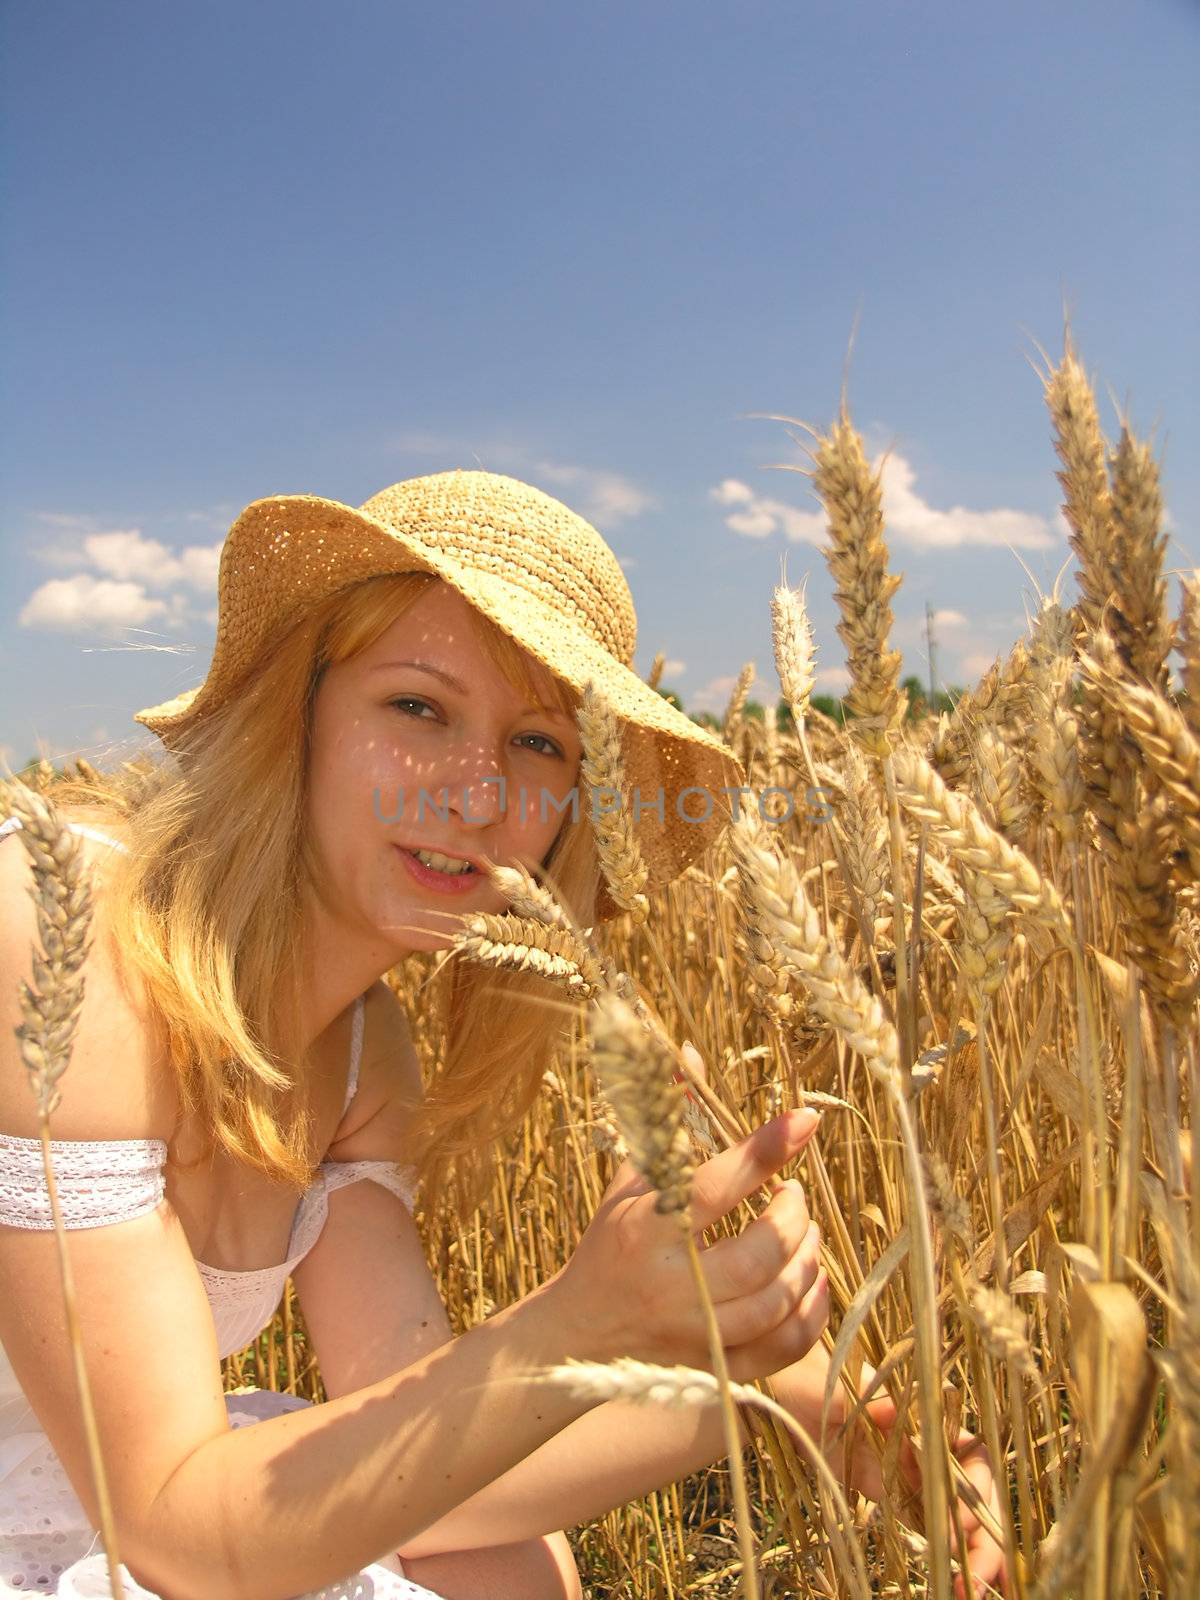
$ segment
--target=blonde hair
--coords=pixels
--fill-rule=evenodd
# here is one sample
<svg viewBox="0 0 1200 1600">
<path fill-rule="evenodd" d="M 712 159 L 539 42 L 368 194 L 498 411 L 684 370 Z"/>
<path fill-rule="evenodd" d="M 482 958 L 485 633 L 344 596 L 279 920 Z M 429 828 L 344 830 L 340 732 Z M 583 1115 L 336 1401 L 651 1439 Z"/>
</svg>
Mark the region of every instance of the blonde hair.
<svg viewBox="0 0 1200 1600">
<path fill-rule="evenodd" d="M 151 1012 L 162 1024 L 183 1105 L 208 1132 L 205 1156 L 216 1145 L 275 1180 L 303 1188 L 312 1180 L 310 1083 L 298 1033 L 304 949 L 303 895 L 317 877 L 305 820 L 313 700 L 325 670 L 366 650 L 438 577 L 416 572 L 373 577 L 339 591 L 312 609 L 265 654 L 240 692 L 202 719 L 169 757 L 129 763 L 117 773 L 58 777 L 43 788 L 53 802 L 78 808 L 119 838 L 128 851 L 106 863 L 106 914 L 116 947 L 140 974 Z M 455 954 L 443 955 L 431 999 L 443 1041 L 441 1069 L 424 1100 L 409 1107 L 400 1159 L 417 1167 L 418 1186 L 436 1202 L 450 1195 L 465 1210 L 475 1209 L 487 1184 L 486 1148 L 516 1125 L 530 1108 L 572 1017 L 538 976 L 478 968 Z M 566 819 L 544 862 L 572 915 L 585 926 L 593 923 L 600 869 L 590 831 L 583 817 Z M 574 714 L 580 697 L 481 613 L 471 611 L 478 639 L 494 666 L 530 701 Z"/>
</svg>

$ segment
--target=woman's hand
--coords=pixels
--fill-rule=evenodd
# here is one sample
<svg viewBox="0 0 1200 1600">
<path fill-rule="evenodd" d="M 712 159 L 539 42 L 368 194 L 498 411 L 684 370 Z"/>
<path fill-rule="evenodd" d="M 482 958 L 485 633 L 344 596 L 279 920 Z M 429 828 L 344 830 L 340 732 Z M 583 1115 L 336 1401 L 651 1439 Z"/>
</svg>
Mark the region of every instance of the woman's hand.
<svg viewBox="0 0 1200 1600">
<path fill-rule="evenodd" d="M 1004 1550 L 982 1526 L 976 1513 L 960 1498 L 958 1507 L 976 1596 L 986 1596 L 995 1592 L 1004 1593 Z M 964 1431 L 959 1433 L 953 1452 L 996 1523 L 1002 1524 L 1000 1497 L 987 1447 L 981 1438 Z M 869 1499 L 878 1502 L 884 1493 L 878 1456 L 860 1426 L 855 1429 L 855 1442 L 846 1479 L 849 1485 Z M 880 1395 L 861 1408 L 886 1438 L 897 1421 L 897 1408 L 890 1396 Z M 899 1441 L 898 1468 L 919 1497 L 921 1488 L 921 1468 L 908 1438 Z M 955 1595 L 966 1599 L 962 1574 L 955 1577 Z M 947 1530 L 952 1554 L 957 1555 L 957 1544 L 952 1527 Z M 864 1385 L 873 1374 L 869 1368 L 864 1368 Z M 835 1461 L 841 1448 L 835 1447 Z"/>
</svg>

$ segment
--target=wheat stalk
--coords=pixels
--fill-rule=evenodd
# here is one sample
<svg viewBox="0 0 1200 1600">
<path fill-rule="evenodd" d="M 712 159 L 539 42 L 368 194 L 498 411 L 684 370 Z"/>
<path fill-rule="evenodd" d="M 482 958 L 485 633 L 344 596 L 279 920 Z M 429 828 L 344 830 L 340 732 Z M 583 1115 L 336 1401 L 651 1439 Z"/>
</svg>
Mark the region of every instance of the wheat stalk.
<svg viewBox="0 0 1200 1600">
<path fill-rule="evenodd" d="M 525 867 L 518 864 L 514 866 L 489 865 L 488 874 L 493 884 L 509 903 L 516 916 L 539 921 L 549 926 L 570 929 L 574 926 L 570 916 L 551 891 L 539 883 Z"/>
<path fill-rule="evenodd" d="M 1010 840 L 1021 833 L 1029 817 L 1030 807 L 1023 793 L 1021 766 L 1014 749 L 998 727 L 986 726 L 979 730 L 974 749 L 974 776 L 976 797 L 981 811 L 998 831 Z"/>
<path fill-rule="evenodd" d="M 683 1076 L 681 1060 L 668 1039 L 646 1023 L 617 995 L 604 994 L 594 1003 L 591 1013 L 592 1054 L 597 1076 L 613 1111 L 635 1168 L 656 1193 L 655 1210 L 677 1216 L 706 1323 L 709 1347 L 720 1392 L 723 1421 L 733 1480 L 735 1508 L 747 1600 L 759 1600 L 756 1563 L 741 1445 L 722 1340 L 693 1235 L 691 1212 L 691 1187 L 694 1174 L 684 1116 L 687 1095 L 674 1080 Z"/>
<path fill-rule="evenodd" d="M 570 1359 L 536 1373 L 536 1380 L 565 1387 L 579 1400 L 597 1405 L 614 1401 L 638 1404 L 659 1404 L 672 1408 L 706 1405 L 720 1398 L 720 1385 L 714 1376 L 702 1370 L 679 1365 L 671 1367 L 646 1363 L 625 1356 L 607 1364 Z M 749 1385 L 730 1382 L 728 1392 L 733 1401 L 765 1411 L 795 1436 L 834 1502 L 843 1524 L 851 1528 L 853 1519 L 843 1491 L 819 1447 L 793 1413 L 769 1396 Z M 852 1568 L 863 1595 L 870 1595 L 869 1579 L 856 1543 L 835 1532 L 845 1565 Z"/>
<path fill-rule="evenodd" d="M 1 786 L 6 809 L 21 817 L 20 837 L 32 861 L 34 884 L 31 890 L 42 949 L 31 952 L 36 989 L 20 980 L 19 991 L 23 1022 L 14 1029 L 37 1105 L 43 1166 L 56 1242 L 68 1333 L 113 1600 L 124 1600 L 114 1520 L 83 1349 L 78 1307 L 52 1162 L 49 1117 L 61 1102 L 59 1083 L 68 1066 L 85 990 L 83 968 L 91 949 L 92 893 L 79 842 L 67 829 L 55 807 L 40 793 L 14 781 Z"/>
<path fill-rule="evenodd" d="M 884 1085 L 901 1134 L 913 1228 L 910 1275 L 917 1329 L 917 1352 L 920 1381 L 919 1399 L 926 1456 L 921 1489 L 928 1526 L 945 1527 L 949 1514 L 947 1492 L 949 1466 L 938 1401 L 940 1390 L 938 1356 L 941 1345 L 930 1224 L 917 1131 L 908 1104 L 896 1030 L 883 1014 L 878 997 L 870 993 L 825 934 L 792 861 L 761 845 L 753 822 L 743 816 L 729 829 L 731 851 L 761 920 L 785 963 L 805 986 L 813 1006 L 863 1058 L 869 1070 Z M 949 1595 L 948 1555 L 942 1550 L 932 1565 L 933 1592 Z"/>
<path fill-rule="evenodd" d="M 1078 840 L 1086 801 L 1086 794 L 1080 770 L 1078 747 L 1079 731 L 1077 719 L 1067 708 L 1062 695 L 1052 690 L 1035 720 L 1030 758 L 1031 776 L 1046 814 L 1066 847 L 1073 847 Z"/>
</svg>

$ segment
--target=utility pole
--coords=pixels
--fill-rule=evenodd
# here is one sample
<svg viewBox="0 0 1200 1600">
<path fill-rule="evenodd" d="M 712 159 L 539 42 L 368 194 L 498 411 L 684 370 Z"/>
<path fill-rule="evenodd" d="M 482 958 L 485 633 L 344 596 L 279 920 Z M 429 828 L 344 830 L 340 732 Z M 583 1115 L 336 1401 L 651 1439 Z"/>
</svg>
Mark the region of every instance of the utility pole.
<svg viewBox="0 0 1200 1600">
<path fill-rule="evenodd" d="M 936 672 L 936 641 L 934 629 L 934 613 L 931 603 L 927 600 L 925 605 L 926 623 L 927 652 L 929 675 L 930 706 L 931 711 L 935 703 L 937 677 Z"/>
</svg>

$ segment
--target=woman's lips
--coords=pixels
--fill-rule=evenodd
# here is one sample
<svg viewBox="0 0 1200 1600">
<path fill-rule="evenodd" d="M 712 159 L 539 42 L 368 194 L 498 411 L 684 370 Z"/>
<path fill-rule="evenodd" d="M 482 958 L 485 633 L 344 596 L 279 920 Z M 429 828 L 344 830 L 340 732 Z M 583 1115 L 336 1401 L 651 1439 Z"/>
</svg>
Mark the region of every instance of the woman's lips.
<svg viewBox="0 0 1200 1600">
<path fill-rule="evenodd" d="M 456 875 L 451 875 L 429 867 L 420 862 L 413 852 L 399 845 L 395 845 L 412 877 L 423 886 L 441 894 L 458 895 L 471 891 L 484 875 L 475 869 Z"/>
</svg>

